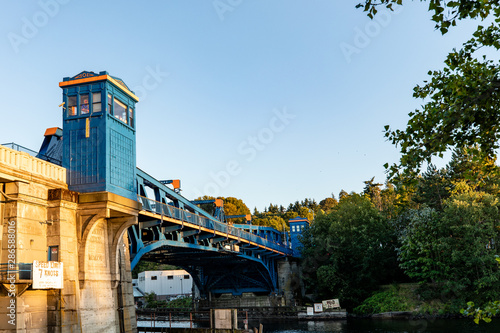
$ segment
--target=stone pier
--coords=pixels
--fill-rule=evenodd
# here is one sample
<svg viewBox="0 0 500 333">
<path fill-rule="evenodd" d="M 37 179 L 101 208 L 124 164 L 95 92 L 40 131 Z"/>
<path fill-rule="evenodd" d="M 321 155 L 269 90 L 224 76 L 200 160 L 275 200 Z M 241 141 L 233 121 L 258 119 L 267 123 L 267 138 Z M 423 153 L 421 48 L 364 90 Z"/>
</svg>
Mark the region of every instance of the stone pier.
<svg viewBox="0 0 500 333">
<path fill-rule="evenodd" d="M 69 191 L 66 181 L 66 169 L 8 148 L 0 146 L 0 262 L 0 333 L 7 332 L 136 332 L 136 320 L 131 281 L 130 262 L 126 229 L 136 223 L 140 206 L 138 202 L 109 192 L 79 193 Z M 34 289 L 31 266 L 35 260 L 44 262 L 55 261 L 63 264 L 63 283 L 61 289 Z"/>
</svg>

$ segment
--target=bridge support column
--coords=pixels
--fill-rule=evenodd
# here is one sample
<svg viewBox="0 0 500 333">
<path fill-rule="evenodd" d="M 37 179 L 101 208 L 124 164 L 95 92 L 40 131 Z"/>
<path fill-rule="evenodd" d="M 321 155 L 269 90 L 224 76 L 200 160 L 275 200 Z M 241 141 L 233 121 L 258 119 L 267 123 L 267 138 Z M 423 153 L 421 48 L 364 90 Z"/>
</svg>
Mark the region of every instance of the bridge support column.
<svg viewBox="0 0 500 333">
<path fill-rule="evenodd" d="M 129 250 L 126 229 L 136 223 L 140 203 L 106 192 L 79 194 L 79 202 L 78 219 L 81 236 L 79 243 L 79 260 L 80 270 L 79 275 L 81 294 L 81 313 L 84 332 L 136 332 L 136 321 L 131 276 Z"/>
<path fill-rule="evenodd" d="M 141 206 L 138 202 L 109 192 L 98 192 L 81 194 L 69 191 L 66 181 L 66 170 L 58 166 L 0 146 L 0 332 L 28 332 L 32 333 L 51 332 L 136 332 L 136 324 L 126 232 L 127 228 L 136 223 Z M 47 289 L 33 289 L 32 265 L 34 261 L 41 262 L 54 261 L 63 265 L 61 286 L 57 280 Z M 43 270 L 42 282 L 51 282 L 50 278 L 62 271 L 55 269 Z"/>
<path fill-rule="evenodd" d="M 279 290 L 283 293 L 285 301 L 285 306 L 295 306 L 297 300 L 301 299 L 304 292 L 304 287 L 302 281 L 300 277 L 300 268 L 297 261 L 293 259 L 289 258 L 287 259 L 278 261 L 278 276 Z"/>
<path fill-rule="evenodd" d="M 75 220 L 77 205 L 77 194 L 63 189 L 49 190 L 43 185 L 21 181 L 14 181 L 0 186 L 6 195 L 1 198 L 3 202 L 3 220 L 1 262 L 9 263 L 9 245 L 16 244 L 15 261 L 20 272 L 13 275 L 15 282 L 14 293 L 10 280 L 4 281 L 12 274 L 2 275 L 3 288 L 0 292 L 0 316 L 11 321 L 0 320 L 0 332 L 80 332 L 80 323 L 78 313 L 79 302 L 77 246 L 77 235 L 75 225 Z M 30 265 L 34 260 L 43 261 L 49 260 L 63 262 L 64 264 L 62 289 L 32 289 L 32 278 Z M 6 317 L 13 312 L 4 313 L 10 303 L 15 304 L 15 316 Z M 9 243 L 9 239 L 16 241 Z"/>
</svg>

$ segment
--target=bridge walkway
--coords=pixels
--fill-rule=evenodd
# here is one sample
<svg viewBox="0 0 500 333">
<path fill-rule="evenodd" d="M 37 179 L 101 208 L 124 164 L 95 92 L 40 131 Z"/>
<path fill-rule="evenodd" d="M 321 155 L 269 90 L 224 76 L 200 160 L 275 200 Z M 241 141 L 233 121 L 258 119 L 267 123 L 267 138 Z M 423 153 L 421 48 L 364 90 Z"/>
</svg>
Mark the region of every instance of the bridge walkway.
<svg viewBox="0 0 500 333">
<path fill-rule="evenodd" d="M 202 294 L 209 292 L 241 294 L 243 292 L 277 292 L 278 280 L 277 282 L 276 259 L 282 259 L 292 255 L 292 250 L 284 244 L 270 240 L 218 220 L 161 182 L 153 178 L 141 170 L 137 168 L 138 192 L 138 199 L 142 204 L 142 209 L 139 213 L 138 224 L 128 228 L 132 270 L 141 259 L 161 263 L 166 263 L 184 268 L 192 275 Z M 153 190 L 156 199 L 148 198 L 145 186 Z"/>
</svg>

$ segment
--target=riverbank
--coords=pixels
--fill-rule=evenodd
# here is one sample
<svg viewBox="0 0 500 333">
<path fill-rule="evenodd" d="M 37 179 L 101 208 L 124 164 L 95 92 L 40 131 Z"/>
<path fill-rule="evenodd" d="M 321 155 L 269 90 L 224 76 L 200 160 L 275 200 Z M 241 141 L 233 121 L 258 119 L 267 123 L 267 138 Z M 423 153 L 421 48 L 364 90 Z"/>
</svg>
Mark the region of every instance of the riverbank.
<svg viewBox="0 0 500 333">
<path fill-rule="evenodd" d="M 461 315 L 460 310 L 468 306 L 466 301 L 457 297 L 449 297 L 445 299 L 437 297 L 432 297 L 432 287 L 415 284 L 397 284 L 383 286 L 376 292 L 362 302 L 359 306 L 355 307 L 349 315 L 354 318 L 387 319 L 447 319 L 472 318 Z"/>
</svg>

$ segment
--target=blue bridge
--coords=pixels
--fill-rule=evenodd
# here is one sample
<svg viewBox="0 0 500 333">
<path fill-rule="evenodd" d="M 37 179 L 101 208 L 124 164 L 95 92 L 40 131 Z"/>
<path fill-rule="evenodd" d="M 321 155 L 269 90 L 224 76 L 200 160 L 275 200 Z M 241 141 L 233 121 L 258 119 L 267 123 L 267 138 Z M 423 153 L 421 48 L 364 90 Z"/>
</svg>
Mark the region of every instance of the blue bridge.
<svg viewBox="0 0 500 333">
<path fill-rule="evenodd" d="M 136 104 L 139 100 L 121 79 L 110 75 L 106 72 L 82 72 L 77 75 L 65 78 L 59 84 L 63 91 L 62 113 L 63 117 L 63 129 L 56 128 L 48 129 L 38 157 L 67 168 L 68 189 L 81 193 L 110 192 L 132 200 L 138 200 L 142 205 L 136 223 L 127 230 L 130 250 L 131 268 L 135 267 L 140 260 L 171 264 L 186 269 L 192 276 L 203 298 L 213 294 L 231 293 L 239 296 L 244 292 L 276 294 L 281 292 L 278 277 L 278 262 L 297 255 L 292 248 L 288 233 L 265 227 L 242 225 L 233 225 L 227 222 L 220 199 L 212 201 L 216 207 L 213 215 L 199 207 L 200 201 L 190 201 L 179 194 L 179 180 L 158 180 L 136 167 Z"/>
<path fill-rule="evenodd" d="M 209 292 L 216 294 L 227 293 L 238 295 L 244 292 L 267 293 L 278 293 L 277 268 L 276 260 L 292 255 L 292 249 L 285 245 L 287 234 L 275 230 L 271 233 L 259 233 L 257 227 L 254 233 L 224 222 L 211 215 L 160 181 L 156 180 L 140 169 L 137 169 L 138 196 L 143 208 L 139 216 L 139 223 L 128 229 L 132 260 L 131 267 L 135 267 L 140 259 L 179 266 L 187 270 L 192 276 L 202 296 L 207 296 Z M 154 199 L 145 195 L 154 192 Z M 150 191 L 145 190 L 149 187 Z"/>
</svg>

